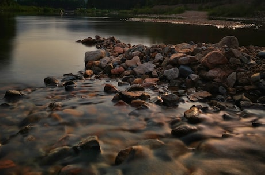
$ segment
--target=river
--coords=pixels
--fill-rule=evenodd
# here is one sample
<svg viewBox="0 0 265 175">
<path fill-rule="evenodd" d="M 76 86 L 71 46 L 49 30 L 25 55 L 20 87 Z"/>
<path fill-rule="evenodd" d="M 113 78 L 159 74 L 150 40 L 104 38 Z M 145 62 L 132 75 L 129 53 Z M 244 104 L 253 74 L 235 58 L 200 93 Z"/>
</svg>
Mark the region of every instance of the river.
<svg viewBox="0 0 265 175">
<path fill-rule="evenodd" d="M 84 69 L 84 52 L 96 49 L 93 47 L 87 47 L 74 42 L 77 40 L 98 35 L 104 37 L 114 36 L 125 43 L 150 45 L 159 43 L 171 44 L 175 44 L 192 41 L 196 43 L 200 42 L 215 43 L 225 36 L 230 35 L 236 36 L 239 40 L 241 45 L 254 45 L 263 46 L 265 36 L 263 26 L 257 30 L 253 28 L 233 29 L 224 28 L 222 29 L 212 26 L 205 26 L 178 24 L 163 23 L 141 22 L 126 21 L 125 19 L 100 17 L 96 18 L 89 17 L 53 16 L 2 16 L 1 14 L 0 19 L 2 25 L 0 45 L 0 85 L 13 83 L 24 84 L 29 84 L 39 86 L 43 85 L 43 78 L 47 76 L 58 76 L 65 73 L 76 72 Z"/>
<path fill-rule="evenodd" d="M 105 93 L 103 88 L 107 83 L 117 86 L 122 92 L 130 85 L 118 86 L 116 79 L 88 79 L 77 81 L 74 88 L 70 91 L 66 90 L 63 86 L 53 87 L 46 87 L 43 81 L 45 77 L 50 76 L 60 77 L 64 74 L 69 73 L 75 74 L 79 71 L 85 69 L 84 60 L 85 52 L 96 50 L 96 47 L 88 47 L 74 41 L 97 35 L 104 37 L 114 36 L 125 43 L 151 45 L 160 43 L 171 44 L 186 42 L 197 42 L 215 43 L 225 36 L 234 34 L 238 39 L 241 46 L 248 45 L 264 45 L 264 28 L 221 29 L 211 26 L 206 26 L 163 23 L 126 21 L 126 19 L 99 17 L 99 18 L 63 16 L 1 16 L 0 67 L 0 175 L 63 175 L 67 174 L 120 175 L 133 175 L 137 174 L 146 175 L 207 175 L 211 174 L 222 175 L 256 175 L 264 173 L 265 167 L 264 163 L 265 147 L 264 110 L 246 108 L 241 110 L 232 103 L 230 96 L 220 95 L 228 100 L 221 104 L 226 105 L 224 110 L 218 110 L 206 103 L 189 101 L 186 95 L 186 86 L 180 86 L 179 94 L 181 98 L 177 106 L 165 105 L 153 102 L 162 94 L 172 93 L 168 90 L 168 85 L 163 83 L 144 90 L 151 96 L 140 107 L 113 101 L 114 94 Z M 17 101 L 9 101 L 4 98 L 5 92 L 9 89 L 19 90 L 25 95 Z M 193 123 L 184 117 L 184 112 L 193 106 L 194 111 L 198 110 L 199 122 Z M 178 134 L 173 134 L 173 129 L 177 129 Z"/>
</svg>

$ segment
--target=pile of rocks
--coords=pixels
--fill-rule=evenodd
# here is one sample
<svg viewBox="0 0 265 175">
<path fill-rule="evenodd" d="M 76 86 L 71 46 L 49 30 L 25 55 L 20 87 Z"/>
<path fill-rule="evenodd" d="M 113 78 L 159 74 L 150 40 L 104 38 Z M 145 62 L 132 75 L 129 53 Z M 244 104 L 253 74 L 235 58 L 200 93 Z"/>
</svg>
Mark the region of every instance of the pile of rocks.
<svg viewBox="0 0 265 175">
<path fill-rule="evenodd" d="M 135 84 L 139 84 L 144 87 L 150 87 L 155 88 L 157 84 L 168 83 L 168 87 L 175 87 L 176 90 L 175 95 L 186 94 L 192 102 L 209 97 L 218 101 L 233 101 L 239 106 L 251 106 L 255 103 L 265 103 L 265 93 L 265 49 L 261 47 L 250 46 L 246 47 L 240 47 L 237 38 L 233 36 L 226 36 L 219 42 L 215 44 L 197 43 L 183 43 L 175 45 L 166 45 L 164 44 L 154 45 L 150 47 L 142 45 L 134 45 L 126 44 L 118 40 L 114 37 L 104 38 L 97 36 L 94 43 L 99 50 L 85 52 L 85 68 L 84 77 L 108 78 L 121 78 L 120 86 L 124 83 Z M 123 96 L 124 92 L 120 92 L 120 97 Z M 163 104 L 172 104 L 167 102 Z M 80 43 L 86 44 L 85 41 Z M 131 100 L 126 101 L 131 103 Z"/>
</svg>

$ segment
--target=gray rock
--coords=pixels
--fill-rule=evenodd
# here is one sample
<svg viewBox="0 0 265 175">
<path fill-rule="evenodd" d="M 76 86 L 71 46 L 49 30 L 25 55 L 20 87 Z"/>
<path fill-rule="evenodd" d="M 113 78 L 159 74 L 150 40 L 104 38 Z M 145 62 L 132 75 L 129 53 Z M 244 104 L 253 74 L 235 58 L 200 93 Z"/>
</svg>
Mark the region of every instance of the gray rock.
<svg viewBox="0 0 265 175">
<path fill-rule="evenodd" d="M 103 69 L 104 68 L 108 65 L 109 62 L 110 64 L 111 58 L 109 57 L 105 57 L 101 59 L 100 60 L 100 65 Z"/>
<path fill-rule="evenodd" d="M 228 77 L 226 81 L 227 81 L 228 88 L 229 87 L 233 87 L 236 82 L 237 79 L 236 72 L 232 72 Z"/>
<path fill-rule="evenodd" d="M 182 64 L 179 68 L 179 74 L 184 77 L 186 78 L 187 77 L 193 73 L 193 72 L 190 67 L 183 65 Z"/>
<path fill-rule="evenodd" d="M 237 38 L 234 36 L 225 36 L 227 37 L 222 38 L 220 42 L 218 43 L 219 47 L 226 46 L 230 48 L 235 48 L 236 50 L 239 46 L 239 43 Z"/>
<path fill-rule="evenodd" d="M 156 66 L 154 64 L 150 63 L 145 63 L 143 64 L 142 64 L 137 67 L 133 69 L 137 75 L 143 75 L 149 72 L 152 72 Z"/>
<path fill-rule="evenodd" d="M 153 59 L 153 63 L 156 63 L 163 60 L 163 55 L 161 53 L 157 53 L 154 60 Z"/>
<path fill-rule="evenodd" d="M 172 129 L 171 134 L 174 136 L 178 137 L 182 137 L 195 132 L 198 130 L 197 127 L 189 125 L 183 125 L 179 126 L 174 129 Z"/>
<path fill-rule="evenodd" d="M 165 75 L 168 80 L 172 80 L 178 78 L 179 74 L 179 69 L 177 68 L 172 68 L 168 70 L 165 70 L 164 73 L 164 77 Z"/>
<path fill-rule="evenodd" d="M 89 51 L 85 53 L 85 63 L 89 62 L 90 61 L 97 61 L 101 59 L 102 58 L 106 57 L 106 51 L 102 49 L 98 49 L 100 50 L 93 51 Z"/>
</svg>

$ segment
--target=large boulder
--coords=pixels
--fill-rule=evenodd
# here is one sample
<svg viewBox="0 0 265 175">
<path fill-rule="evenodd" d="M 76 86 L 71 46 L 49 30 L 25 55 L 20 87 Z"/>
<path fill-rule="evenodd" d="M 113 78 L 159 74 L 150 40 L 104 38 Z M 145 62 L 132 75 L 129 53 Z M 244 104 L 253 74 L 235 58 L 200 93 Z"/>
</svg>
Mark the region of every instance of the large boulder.
<svg viewBox="0 0 265 175">
<path fill-rule="evenodd" d="M 235 48 L 235 49 L 239 47 L 239 43 L 237 38 L 234 36 L 227 36 L 223 38 L 222 38 L 220 42 L 218 43 L 219 47 L 227 46 L 227 47 L 231 48 Z"/>
<path fill-rule="evenodd" d="M 106 57 L 106 51 L 102 49 L 98 49 L 100 50 L 93 51 L 89 51 L 85 53 L 85 64 L 90 61 L 97 61 L 101 59 L 102 58 Z"/>
<path fill-rule="evenodd" d="M 213 51 L 209 53 L 202 59 L 201 64 L 202 62 L 202 64 L 210 69 L 212 69 L 219 65 L 227 64 L 228 62 L 228 61 L 221 51 Z"/>
</svg>

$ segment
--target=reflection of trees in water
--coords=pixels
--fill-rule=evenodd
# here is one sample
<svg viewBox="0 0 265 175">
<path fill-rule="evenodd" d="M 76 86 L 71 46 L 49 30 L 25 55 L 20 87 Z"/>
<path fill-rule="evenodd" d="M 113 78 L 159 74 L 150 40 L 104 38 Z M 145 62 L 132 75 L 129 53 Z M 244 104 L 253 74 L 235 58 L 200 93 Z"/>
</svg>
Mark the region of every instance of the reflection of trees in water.
<svg viewBox="0 0 265 175">
<path fill-rule="evenodd" d="M 0 21 L 1 27 L 0 38 L 0 65 L 1 67 L 9 62 L 11 51 L 12 53 L 12 41 L 16 33 L 16 22 L 14 18 L 14 15 L 10 14 L 0 14 Z"/>
</svg>

